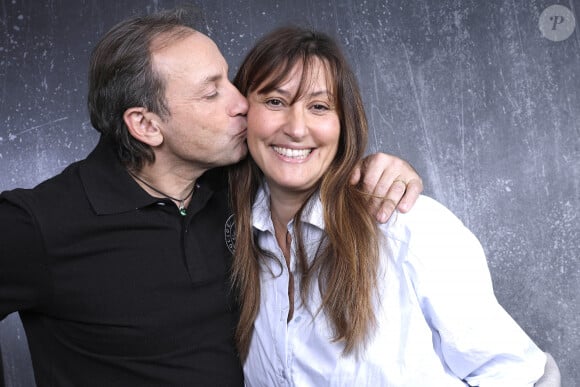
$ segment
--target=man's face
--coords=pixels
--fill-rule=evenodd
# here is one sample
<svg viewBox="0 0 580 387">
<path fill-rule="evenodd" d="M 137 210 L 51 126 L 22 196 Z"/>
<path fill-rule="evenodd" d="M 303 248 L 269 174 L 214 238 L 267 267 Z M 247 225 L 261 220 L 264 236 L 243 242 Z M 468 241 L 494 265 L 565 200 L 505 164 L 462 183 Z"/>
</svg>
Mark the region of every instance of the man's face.
<svg viewBox="0 0 580 387">
<path fill-rule="evenodd" d="M 235 163 L 247 154 L 246 135 L 246 114 L 249 106 L 246 100 L 228 79 L 228 65 L 214 42 L 203 34 L 196 32 L 184 38 L 176 39 L 158 50 L 154 50 L 152 56 L 153 68 L 164 77 L 166 84 L 166 102 L 170 113 L 161 124 L 163 143 L 159 150 L 173 166 L 195 167 L 204 171 L 211 168 Z"/>
</svg>

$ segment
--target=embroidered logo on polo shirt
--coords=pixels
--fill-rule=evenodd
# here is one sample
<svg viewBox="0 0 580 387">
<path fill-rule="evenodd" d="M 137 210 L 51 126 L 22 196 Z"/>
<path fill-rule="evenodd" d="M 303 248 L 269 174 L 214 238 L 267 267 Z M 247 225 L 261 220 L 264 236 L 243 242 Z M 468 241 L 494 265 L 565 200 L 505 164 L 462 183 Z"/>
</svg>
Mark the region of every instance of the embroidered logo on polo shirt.
<svg viewBox="0 0 580 387">
<path fill-rule="evenodd" d="M 229 216 L 230 217 L 226 220 L 224 229 L 225 241 L 226 245 L 232 254 L 234 254 L 235 248 L 236 237 L 235 228 L 235 218 L 233 214 Z"/>
</svg>

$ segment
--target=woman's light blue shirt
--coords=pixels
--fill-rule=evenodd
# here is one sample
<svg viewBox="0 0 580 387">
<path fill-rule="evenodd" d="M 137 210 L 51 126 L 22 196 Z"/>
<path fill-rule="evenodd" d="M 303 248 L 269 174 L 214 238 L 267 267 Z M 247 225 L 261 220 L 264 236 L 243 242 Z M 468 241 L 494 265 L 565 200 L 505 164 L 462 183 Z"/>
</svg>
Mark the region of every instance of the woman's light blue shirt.
<svg viewBox="0 0 580 387">
<path fill-rule="evenodd" d="M 296 293 L 293 319 L 287 322 L 289 308 L 288 289 L 289 276 L 284 257 L 276 242 L 269 206 L 267 187 L 263 187 L 258 194 L 253 210 L 252 221 L 259 245 L 276 256 L 276 260 L 264 259 L 262 267 L 260 308 L 248 357 L 244 367 L 247 386 L 407 386 L 531 386 L 542 376 L 546 359 L 543 353 L 498 303 L 493 292 L 490 274 L 482 247 L 474 235 L 445 207 L 429 197 L 421 196 L 408 214 L 395 213 L 387 224 L 379 226 L 382 233 L 378 296 L 376 302 L 377 327 L 361 356 L 343 354 L 343 343 L 332 341 L 333 334 L 324 312 L 319 312 L 320 298 L 317 281 L 310 287 L 313 291 L 307 305 L 302 304 L 299 292 L 301 279 L 296 267 L 293 225 L 287 226 L 293 238 L 290 267 L 294 275 Z M 325 235 L 321 200 L 316 196 L 301 222 L 310 259 Z"/>
</svg>

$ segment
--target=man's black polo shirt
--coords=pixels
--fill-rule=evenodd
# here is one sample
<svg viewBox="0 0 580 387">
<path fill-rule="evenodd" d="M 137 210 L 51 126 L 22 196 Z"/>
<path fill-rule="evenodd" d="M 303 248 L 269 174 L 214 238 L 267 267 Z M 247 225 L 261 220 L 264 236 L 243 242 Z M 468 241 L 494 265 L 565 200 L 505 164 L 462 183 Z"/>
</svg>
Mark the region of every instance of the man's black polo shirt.
<svg viewBox="0 0 580 387">
<path fill-rule="evenodd" d="M 38 386 L 79 387 L 87 386 L 104 387 L 243 386 L 241 367 L 233 345 L 233 335 L 237 314 L 229 291 L 228 272 L 231 253 L 227 246 L 231 241 L 226 224 L 230 214 L 227 201 L 227 185 L 223 170 L 211 171 L 198 180 L 199 186 L 191 201 L 187 216 L 183 217 L 171 201 L 151 197 L 137 185 L 117 160 L 105 140 L 101 141 L 87 159 L 71 165 L 59 175 L 30 190 L 13 190 L 0 195 L 0 318 L 18 310 L 27 334 Z"/>
</svg>

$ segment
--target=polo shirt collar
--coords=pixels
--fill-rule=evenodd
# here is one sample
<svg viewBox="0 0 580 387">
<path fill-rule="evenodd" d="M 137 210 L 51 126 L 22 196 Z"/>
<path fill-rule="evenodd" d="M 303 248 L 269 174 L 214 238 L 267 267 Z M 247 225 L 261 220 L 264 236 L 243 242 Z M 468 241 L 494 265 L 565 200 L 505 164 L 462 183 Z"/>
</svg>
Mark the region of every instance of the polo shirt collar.
<svg viewBox="0 0 580 387">
<path fill-rule="evenodd" d="M 118 159 L 110 142 L 102 135 L 98 144 L 81 165 L 79 169 L 80 177 L 88 199 L 96 213 L 102 215 L 127 212 L 153 204 L 158 200 L 147 194 L 133 179 Z"/>
<path fill-rule="evenodd" d="M 159 198 L 152 197 L 137 184 L 119 160 L 109 140 L 102 135 L 98 144 L 81 165 L 79 169 L 80 177 L 88 199 L 95 212 L 100 215 L 128 212 L 154 204 L 159 202 Z M 225 168 L 216 168 L 207 172 L 198 179 L 198 188 L 190 204 L 188 212 L 194 213 L 204 206 L 216 190 L 227 188 L 227 182 Z"/>
</svg>

